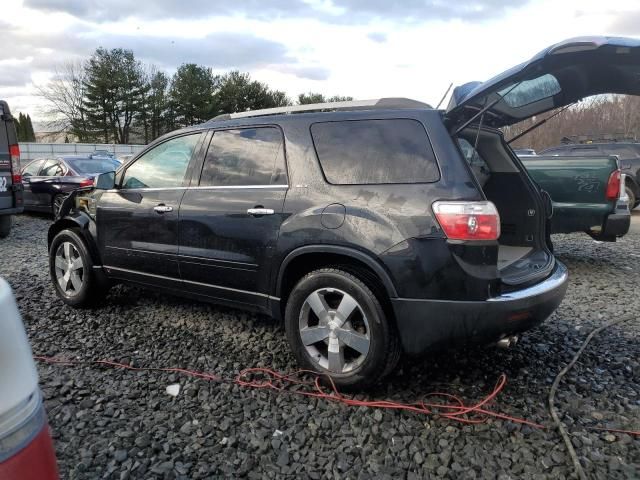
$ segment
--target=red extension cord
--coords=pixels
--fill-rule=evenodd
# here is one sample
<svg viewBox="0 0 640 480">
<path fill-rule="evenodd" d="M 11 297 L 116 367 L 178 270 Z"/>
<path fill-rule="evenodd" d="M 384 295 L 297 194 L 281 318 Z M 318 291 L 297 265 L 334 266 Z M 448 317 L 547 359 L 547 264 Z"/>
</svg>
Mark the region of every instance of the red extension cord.
<svg viewBox="0 0 640 480">
<path fill-rule="evenodd" d="M 150 371 L 176 373 L 209 381 L 231 383 L 248 388 L 263 389 L 321 399 L 350 406 L 397 410 L 429 415 L 435 415 L 446 419 L 468 424 L 482 423 L 492 417 L 540 429 L 547 428 L 543 425 L 521 418 L 502 414 L 486 408 L 489 403 L 495 400 L 506 384 L 506 375 L 501 374 L 492 392 L 476 404 L 467 406 L 458 396 L 442 392 L 434 392 L 427 394 L 424 398 L 432 398 L 430 402 L 422 401 L 411 403 L 405 403 L 386 400 L 360 400 L 345 396 L 339 392 L 331 378 L 310 370 L 300 370 L 290 374 L 284 374 L 265 368 L 249 368 L 241 371 L 235 378 L 229 379 L 217 375 L 180 368 L 146 367 L 137 367 L 106 360 L 79 361 L 40 356 L 33 356 L 36 360 L 51 364 L 74 365 L 96 365 L 138 371 Z M 623 433 L 640 437 L 640 431 L 619 430 L 595 427 L 594 429 Z M 325 376 L 330 387 L 323 386 L 321 382 Z M 304 375 L 312 377 L 312 381 L 303 379 Z M 298 387 L 291 390 L 291 386 Z M 439 402 L 435 399 L 445 400 Z"/>
</svg>

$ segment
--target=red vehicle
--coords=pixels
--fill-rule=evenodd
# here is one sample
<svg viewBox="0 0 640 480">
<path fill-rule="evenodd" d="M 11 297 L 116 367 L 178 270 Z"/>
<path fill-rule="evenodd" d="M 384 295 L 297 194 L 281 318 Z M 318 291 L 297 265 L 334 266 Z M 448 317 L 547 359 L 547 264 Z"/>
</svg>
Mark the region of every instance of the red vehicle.
<svg viewBox="0 0 640 480">
<path fill-rule="evenodd" d="M 0 355 L 0 480 L 58 480 L 58 474 L 55 455 L 40 391 L 38 387 L 36 370 L 27 338 L 10 288 L 7 282 L 0 277 Z"/>
</svg>

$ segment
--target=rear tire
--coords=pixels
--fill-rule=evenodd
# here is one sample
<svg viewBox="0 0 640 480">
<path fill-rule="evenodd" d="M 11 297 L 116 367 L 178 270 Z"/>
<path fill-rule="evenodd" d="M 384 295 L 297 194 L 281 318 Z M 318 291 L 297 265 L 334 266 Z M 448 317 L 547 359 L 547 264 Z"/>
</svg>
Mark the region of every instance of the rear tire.
<svg viewBox="0 0 640 480">
<path fill-rule="evenodd" d="M 629 207 L 630 211 L 634 209 L 637 205 L 637 201 L 636 196 L 634 191 L 629 185 L 625 185 L 625 190 L 628 197 Z"/>
<path fill-rule="evenodd" d="M 396 332 L 386 315 L 380 301 L 368 286 L 359 278 L 345 271 L 334 268 L 324 268 L 310 273 L 301 279 L 293 289 L 288 299 L 285 312 L 285 327 L 288 339 L 295 356 L 302 368 L 312 370 L 330 377 L 338 388 L 349 389 L 365 388 L 372 385 L 394 370 L 400 357 L 401 351 Z"/>
<path fill-rule="evenodd" d="M 49 254 L 50 275 L 58 297 L 66 304 L 77 307 L 85 307 L 94 305 L 104 297 L 108 290 L 108 286 L 100 283 L 93 269 L 93 262 L 84 240 L 76 229 L 64 229 L 54 237 L 50 247 Z"/>
<path fill-rule="evenodd" d="M 10 234 L 12 222 L 12 216 L 10 215 L 3 215 L 1 216 L 0 217 L 0 238 L 4 238 L 8 236 Z"/>
</svg>

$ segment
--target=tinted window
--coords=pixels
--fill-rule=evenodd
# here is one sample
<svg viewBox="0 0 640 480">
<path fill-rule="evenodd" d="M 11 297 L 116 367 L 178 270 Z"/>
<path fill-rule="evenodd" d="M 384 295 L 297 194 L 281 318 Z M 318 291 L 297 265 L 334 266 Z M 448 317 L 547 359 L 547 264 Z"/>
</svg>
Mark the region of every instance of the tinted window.
<svg viewBox="0 0 640 480">
<path fill-rule="evenodd" d="M 570 154 L 572 156 L 585 156 L 596 155 L 601 154 L 600 149 L 599 151 L 598 147 L 593 146 L 591 147 L 576 147 L 571 149 Z"/>
<path fill-rule="evenodd" d="M 215 132 L 208 150 L 200 181 L 200 186 L 229 186 L 286 184 L 283 141 L 280 129 L 273 127 L 262 127 L 219 131 Z"/>
<path fill-rule="evenodd" d="M 34 176 L 38 174 L 38 172 L 44 161 L 45 160 L 35 160 L 27 165 L 24 169 L 22 175 L 26 177 L 29 176 Z"/>
<path fill-rule="evenodd" d="M 85 159 L 81 158 L 79 159 L 67 159 L 67 162 L 74 171 L 80 174 L 98 173 L 102 173 L 116 170 L 117 168 L 114 164 L 113 160 L 107 159 Z"/>
<path fill-rule="evenodd" d="M 389 120 L 365 120 L 317 123 L 310 127 L 317 154 L 325 176 L 331 184 L 375 184 L 432 182 L 439 180 L 439 173 L 433 152 L 423 126 L 418 121 L 407 119 L 393 119 Z"/>
<path fill-rule="evenodd" d="M 194 150 L 202 133 L 198 133 L 174 138 L 162 143 L 148 151 L 139 158 L 126 170 L 123 181 L 123 188 L 166 188 L 182 186 L 188 165 Z"/>
<path fill-rule="evenodd" d="M 490 177 L 491 172 L 487 164 L 474 147 L 473 145 L 463 138 L 459 138 L 458 142 L 465 159 L 469 165 L 481 186 L 484 186 Z"/>
<path fill-rule="evenodd" d="M 57 160 L 47 160 L 42 169 L 39 176 L 62 176 L 65 174 L 65 170 L 64 166 L 61 161 Z"/>
<path fill-rule="evenodd" d="M 618 155 L 620 160 L 626 160 L 634 158 L 640 157 L 640 153 L 636 150 L 635 145 L 618 145 L 613 144 L 600 147 L 608 154 L 613 155 Z"/>
<path fill-rule="evenodd" d="M 499 95 L 504 96 L 504 100 L 510 107 L 520 107 L 552 96 L 560 93 L 561 89 L 557 80 L 552 74 L 546 74 L 534 79 L 522 81 L 515 85 L 511 85 L 498 92 Z"/>
</svg>

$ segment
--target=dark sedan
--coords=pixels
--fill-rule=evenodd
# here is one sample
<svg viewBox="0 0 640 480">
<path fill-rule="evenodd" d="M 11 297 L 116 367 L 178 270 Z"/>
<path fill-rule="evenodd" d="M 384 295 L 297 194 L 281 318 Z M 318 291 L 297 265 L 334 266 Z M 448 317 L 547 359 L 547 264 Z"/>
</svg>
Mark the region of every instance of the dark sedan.
<svg viewBox="0 0 640 480">
<path fill-rule="evenodd" d="M 56 214 L 66 195 L 77 188 L 92 186 L 94 178 L 97 174 L 116 170 L 120 163 L 113 159 L 103 157 L 95 158 L 80 156 L 65 156 L 53 158 L 36 159 L 25 165 L 22 171 L 24 187 L 24 209 L 33 211 L 50 212 Z"/>
</svg>

